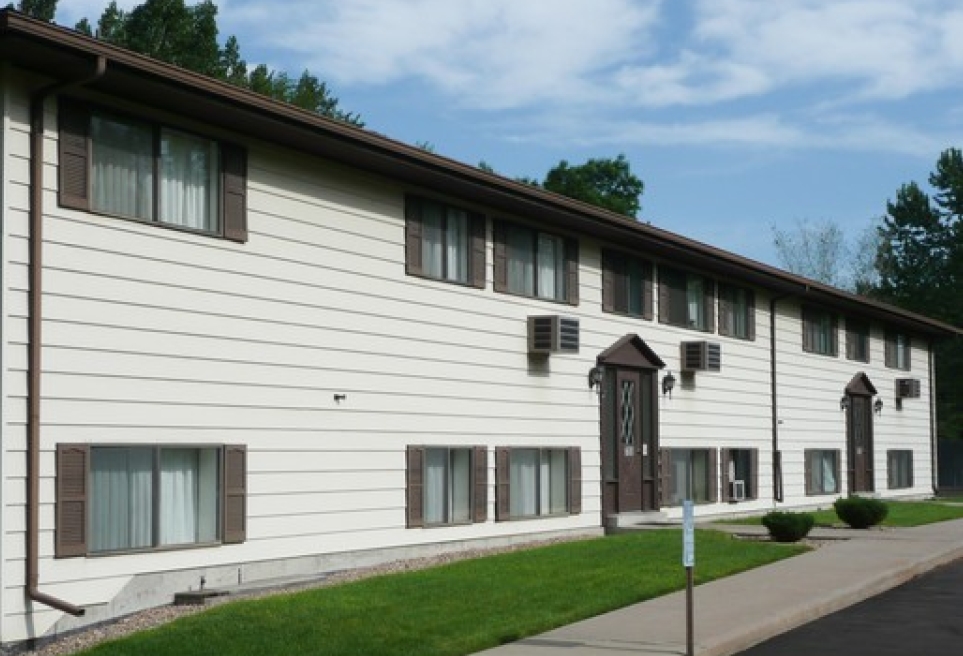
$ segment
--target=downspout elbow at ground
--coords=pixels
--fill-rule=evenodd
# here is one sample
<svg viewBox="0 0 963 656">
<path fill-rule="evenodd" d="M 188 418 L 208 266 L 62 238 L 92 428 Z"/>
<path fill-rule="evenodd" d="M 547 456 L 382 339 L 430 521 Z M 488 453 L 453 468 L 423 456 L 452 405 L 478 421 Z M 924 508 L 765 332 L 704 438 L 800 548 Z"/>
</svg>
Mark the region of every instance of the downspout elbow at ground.
<svg viewBox="0 0 963 656">
<path fill-rule="evenodd" d="M 43 165 L 45 104 L 48 97 L 54 93 L 92 83 L 104 75 L 107 63 L 105 57 L 98 56 L 94 72 L 79 79 L 57 82 L 30 93 L 30 127 L 29 266 L 27 372 L 28 383 L 27 402 L 27 471 L 26 582 L 25 593 L 28 599 L 75 616 L 84 615 L 84 609 L 40 591 L 39 586 L 39 487 L 41 404 L 42 351 L 43 237 Z"/>
</svg>

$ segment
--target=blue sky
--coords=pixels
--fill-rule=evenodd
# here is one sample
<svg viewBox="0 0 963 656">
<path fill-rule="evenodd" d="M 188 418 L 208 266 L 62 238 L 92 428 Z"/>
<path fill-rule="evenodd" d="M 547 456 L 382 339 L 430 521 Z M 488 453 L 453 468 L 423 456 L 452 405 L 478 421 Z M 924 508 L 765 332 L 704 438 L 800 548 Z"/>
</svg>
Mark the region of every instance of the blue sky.
<svg viewBox="0 0 963 656">
<path fill-rule="evenodd" d="M 657 226 L 777 266 L 771 226 L 791 231 L 797 221 L 833 221 L 854 235 L 880 217 L 901 184 L 914 180 L 924 184 L 942 149 L 963 146 L 963 5 L 955 0 L 295 0 L 229 0 L 217 3 L 222 36 L 237 35 L 245 59 L 297 75 L 306 68 L 330 85 L 344 109 L 360 112 L 368 128 L 407 143 L 430 142 L 438 153 L 473 165 L 483 160 L 505 175 L 540 178 L 563 158 L 572 163 L 624 153 L 645 184 L 640 218 Z M 71 27 L 83 15 L 95 23 L 108 0 L 61 0 L 56 21 Z M 126 10 L 140 3 L 120 0 Z"/>
</svg>

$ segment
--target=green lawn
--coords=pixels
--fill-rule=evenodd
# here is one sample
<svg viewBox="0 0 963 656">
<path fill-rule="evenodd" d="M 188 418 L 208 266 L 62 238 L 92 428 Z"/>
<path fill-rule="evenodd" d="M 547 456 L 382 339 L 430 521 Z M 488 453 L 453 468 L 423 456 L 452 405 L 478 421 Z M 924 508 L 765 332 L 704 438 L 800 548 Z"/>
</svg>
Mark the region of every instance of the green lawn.
<svg viewBox="0 0 963 656">
<path fill-rule="evenodd" d="M 882 526 L 893 527 L 911 527 L 955 519 L 963 518 L 963 506 L 954 506 L 934 501 L 904 502 L 886 501 L 889 510 L 887 518 L 883 521 Z M 845 527 L 844 523 L 839 520 L 834 510 L 830 507 L 829 509 L 813 512 L 816 526 L 830 527 L 834 526 Z M 725 521 L 727 523 L 761 525 L 761 516 L 751 517 Z"/>
<path fill-rule="evenodd" d="M 681 564 L 681 530 L 671 528 L 579 541 L 461 561 L 430 569 L 382 576 L 343 585 L 222 605 L 158 628 L 94 647 L 86 654 L 154 656 L 211 655 L 382 655 L 453 656 L 472 653 L 685 587 L 685 571 Z M 696 582 L 701 583 L 804 552 L 802 546 L 740 541 L 715 531 L 696 531 Z"/>
</svg>

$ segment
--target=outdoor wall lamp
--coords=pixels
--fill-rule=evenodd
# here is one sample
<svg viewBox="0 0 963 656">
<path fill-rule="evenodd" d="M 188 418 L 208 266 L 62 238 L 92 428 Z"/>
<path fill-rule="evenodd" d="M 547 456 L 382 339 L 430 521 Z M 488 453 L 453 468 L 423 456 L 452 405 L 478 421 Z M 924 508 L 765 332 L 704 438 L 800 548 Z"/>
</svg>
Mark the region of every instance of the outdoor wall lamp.
<svg viewBox="0 0 963 656">
<path fill-rule="evenodd" d="M 843 396 L 840 401 L 840 411 L 846 411 L 850 406 L 850 400 L 848 396 Z"/>
<path fill-rule="evenodd" d="M 593 366 L 588 373 L 588 385 L 590 389 L 595 388 L 597 393 L 600 393 L 600 388 L 603 376 L 603 369 L 599 366 Z"/>
<path fill-rule="evenodd" d="M 671 371 L 668 371 L 662 379 L 662 389 L 663 395 L 668 395 L 671 399 L 671 393 L 675 386 L 676 380 Z"/>
<path fill-rule="evenodd" d="M 881 415 L 883 407 L 883 402 L 881 398 L 877 397 L 874 403 L 874 410 L 876 415 Z"/>
</svg>

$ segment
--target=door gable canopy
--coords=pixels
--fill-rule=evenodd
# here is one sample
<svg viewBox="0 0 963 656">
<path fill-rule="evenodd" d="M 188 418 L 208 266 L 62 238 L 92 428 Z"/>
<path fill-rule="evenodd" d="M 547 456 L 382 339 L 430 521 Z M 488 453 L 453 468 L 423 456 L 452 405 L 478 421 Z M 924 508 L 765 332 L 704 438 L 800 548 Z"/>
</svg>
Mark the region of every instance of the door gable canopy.
<svg viewBox="0 0 963 656">
<path fill-rule="evenodd" d="M 603 365 L 623 366 L 647 369 L 661 369 L 666 366 L 659 356 L 636 334 L 627 334 L 618 340 L 599 355 L 597 359 L 598 364 Z"/>
<path fill-rule="evenodd" d="M 845 388 L 846 395 L 857 396 L 873 396 L 877 394 L 877 390 L 868 377 L 864 372 L 858 372 Z"/>
</svg>

